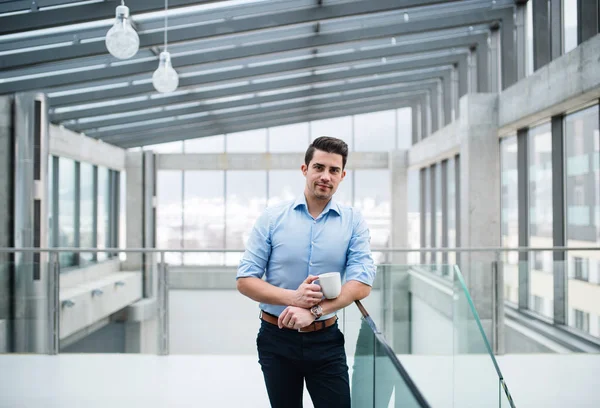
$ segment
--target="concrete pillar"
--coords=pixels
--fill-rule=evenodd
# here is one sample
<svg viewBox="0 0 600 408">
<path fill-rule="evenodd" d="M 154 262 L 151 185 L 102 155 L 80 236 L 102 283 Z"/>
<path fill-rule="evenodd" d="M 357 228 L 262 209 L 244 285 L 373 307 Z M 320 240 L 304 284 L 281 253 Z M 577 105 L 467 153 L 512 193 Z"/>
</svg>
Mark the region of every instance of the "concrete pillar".
<svg viewBox="0 0 600 408">
<path fill-rule="evenodd" d="M 502 49 L 503 43 L 501 46 L 501 34 L 500 30 L 492 30 L 488 38 L 489 50 L 489 56 L 488 75 L 489 81 L 487 90 L 479 90 L 478 93 L 485 93 L 489 92 L 493 93 L 497 93 L 501 91 L 504 74 L 502 67 L 507 65 L 503 60 L 505 53 Z M 501 57 L 502 52 L 502 59 Z"/>
<path fill-rule="evenodd" d="M 391 261 L 392 267 L 384 271 L 383 282 L 383 299 L 384 305 L 393 305 L 392 311 L 385 307 L 384 320 L 386 328 L 391 326 L 392 330 L 385 330 L 396 353 L 410 353 L 410 313 L 409 280 L 408 271 L 406 267 L 407 257 L 405 253 L 393 253 Z M 407 197 L 408 191 L 408 150 L 398 150 L 390 153 L 390 162 L 392 206 L 392 220 L 391 243 L 394 248 L 408 248 L 408 201 Z"/>
<path fill-rule="evenodd" d="M 421 128 L 422 124 L 421 119 L 421 109 L 420 104 L 416 103 L 411 106 L 412 110 L 412 144 L 418 143 L 421 139 Z"/>
<path fill-rule="evenodd" d="M 490 92 L 490 80 L 491 76 L 490 67 L 490 36 L 488 35 L 487 41 L 479 43 L 476 50 L 476 87 L 470 88 L 470 93 L 477 93 L 475 92 L 483 93 Z"/>
<path fill-rule="evenodd" d="M 8 248 L 12 246 L 12 206 L 13 202 L 12 191 L 13 158 L 12 131 L 12 96 L 0 96 L 0 207 L 5 210 L 0 212 L 0 247 Z M 5 353 L 9 351 L 10 345 L 10 332 L 9 323 L 11 315 L 10 295 L 11 289 L 11 284 L 9 262 L 12 256 L 7 253 L 0 253 L 0 353 Z"/>
<path fill-rule="evenodd" d="M 143 152 L 127 152 L 126 159 L 126 226 L 127 230 L 126 241 L 126 248 L 142 248 L 144 245 L 144 213 L 143 209 L 144 197 L 144 183 Z M 140 270 L 142 267 L 142 255 L 135 253 L 127 253 L 126 261 L 123 266 L 123 270 Z"/>
<path fill-rule="evenodd" d="M 127 248 L 155 248 L 155 220 L 156 216 L 155 199 L 156 184 L 154 154 L 148 150 L 147 152 L 128 152 L 126 158 L 126 172 L 127 178 L 126 183 L 127 205 L 126 203 Z M 127 270 L 141 270 L 143 274 L 143 291 L 144 297 L 153 297 L 155 287 L 152 283 L 155 278 L 152 274 L 154 270 L 154 259 L 156 259 L 152 254 L 128 253 L 123 268 Z"/>
<path fill-rule="evenodd" d="M 473 248 L 482 247 L 501 247 L 500 220 L 501 211 L 499 143 L 497 134 L 498 128 L 498 98 L 496 94 L 469 94 L 461 99 L 461 115 L 459 129 L 460 138 L 460 215 L 461 246 Z M 492 295 L 492 264 L 495 260 L 494 253 L 475 252 L 462 255 L 460 268 L 486 331 L 491 339 Z"/>
<path fill-rule="evenodd" d="M 478 88 L 478 67 L 477 69 L 479 63 L 478 59 L 478 55 L 480 52 L 478 48 L 471 48 L 468 57 L 468 62 L 467 77 L 466 88 L 461 87 L 460 97 L 461 97 L 469 93 L 476 93 Z M 461 76 L 461 86 L 463 81 Z M 459 104 L 459 110 L 460 108 L 460 102 Z M 487 55 L 487 52 L 484 54 Z"/>
<path fill-rule="evenodd" d="M 156 298 L 150 299 L 143 299 L 127 307 L 127 320 L 125 323 L 125 353 L 148 354 L 158 354 L 158 323 Z"/>
</svg>

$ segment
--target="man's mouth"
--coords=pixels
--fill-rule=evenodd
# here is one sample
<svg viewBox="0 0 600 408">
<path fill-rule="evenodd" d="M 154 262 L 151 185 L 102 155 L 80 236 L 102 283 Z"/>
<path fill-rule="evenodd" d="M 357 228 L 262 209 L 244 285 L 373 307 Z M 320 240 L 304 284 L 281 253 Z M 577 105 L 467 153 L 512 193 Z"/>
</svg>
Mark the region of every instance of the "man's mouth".
<svg viewBox="0 0 600 408">
<path fill-rule="evenodd" d="M 322 188 L 325 189 L 332 188 L 328 185 L 322 184 L 317 184 L 317 186 Z"/>
</svg>

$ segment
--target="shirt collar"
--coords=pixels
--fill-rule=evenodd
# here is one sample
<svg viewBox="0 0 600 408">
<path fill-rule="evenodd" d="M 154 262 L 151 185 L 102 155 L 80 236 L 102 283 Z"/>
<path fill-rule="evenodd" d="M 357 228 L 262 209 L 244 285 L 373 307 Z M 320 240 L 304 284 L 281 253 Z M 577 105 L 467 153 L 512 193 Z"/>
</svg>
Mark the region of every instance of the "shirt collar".
<svg viewBox="0 0 600 408">
<path fill-rule="evenodd" d="M 339 205 L 334 201 L 333 196 L 327 204 L 322 213 L 322 214 L 326 214 L 330 211 L 333 211 L 339 215 L 341 215 L 341 210 L 340 212 Z M 301 193 L 297 198 L 294 203 L 293 208 L 295 209 L 303 205 L 308 212 L 308 207 L 306 201 L 305 195 Z"/>
</svg>

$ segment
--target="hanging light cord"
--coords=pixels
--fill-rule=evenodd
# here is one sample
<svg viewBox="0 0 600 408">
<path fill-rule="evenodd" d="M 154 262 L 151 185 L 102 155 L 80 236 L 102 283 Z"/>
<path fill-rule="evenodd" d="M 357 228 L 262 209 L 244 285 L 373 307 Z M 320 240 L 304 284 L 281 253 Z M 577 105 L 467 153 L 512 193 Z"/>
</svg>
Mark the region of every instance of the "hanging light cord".
<svg viewBox="0 0 600 408">
<path fill-rule="evenodd" d="M 168 6 L 168 0 L 165 0 L 165 29 L 164 36 L 165 48 L 164 50 L 166 53 L 167 49 L 167 40 L 168 22 L 167 14 Z"/>
</svg>

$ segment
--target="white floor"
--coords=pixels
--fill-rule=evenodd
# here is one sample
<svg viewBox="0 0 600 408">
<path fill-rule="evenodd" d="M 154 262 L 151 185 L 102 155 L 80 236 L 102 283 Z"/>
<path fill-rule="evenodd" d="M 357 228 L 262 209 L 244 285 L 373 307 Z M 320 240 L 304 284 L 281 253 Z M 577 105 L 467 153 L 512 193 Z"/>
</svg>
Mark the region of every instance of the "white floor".
<svg viewBox="0 0 600 408">
<path fill-rule="evenodd" d="M 230 407 L 261 408 L 269 406 L 259 366 L 254 356 L 230 356 L 174 355 L 162 357 L 152 355 L 94 354 L 63 354 L 59 356 L 29 355 L 0 355 L 0 408 L 60 408 L 205 407 Z M 514 355 L 500 357 L 499 362 L 507 380 L 517 407 L 582 407 L 600 407 L 600 355 Z M 455 404 L 452 403 L 452 359 L 447 357 L 399 356 L 432 407 L 497 406 L 497 398 L 489 396 L 489 378 L 486 380 L 487 364 L 475 359 L 463 365 L 473 367 L 454 381 Z M 309 400 L 305 397 L 305 407 L 313 407 Z M 478 394 L 486 394 L 482 400 Z"/>
</svg>

